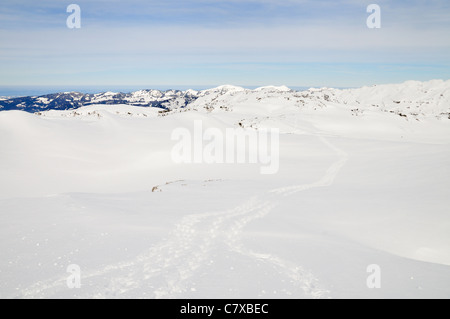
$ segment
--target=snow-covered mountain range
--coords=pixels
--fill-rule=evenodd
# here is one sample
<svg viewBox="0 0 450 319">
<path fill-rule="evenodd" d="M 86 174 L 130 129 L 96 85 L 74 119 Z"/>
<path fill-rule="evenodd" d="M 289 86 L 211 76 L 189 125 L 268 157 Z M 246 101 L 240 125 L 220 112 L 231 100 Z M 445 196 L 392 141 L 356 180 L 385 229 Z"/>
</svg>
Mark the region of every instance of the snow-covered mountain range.
<svg viewBox="0 0 450 319">
<path fill-rule="evenodd" d="M 105 104 L 109 105 L 120 104 L 125 104 L 135 106 L 158 107 L 158 108 L 169 109 L 183 107 L 196 99 L 198 92 L 190 90 L 185 91 L 171 90 L 166 91 L 152 90 L 142 90 L 130 93 L 124 93 L 106 92 L 95 94 L 87 94 L 76 92 L 68 92 L 56 93 L 39 96 L 16 97 L 4 100 L 0 100 L 0 110 L 21 110 L 32 113 L 37 112 L 51 110 L 69 110 L 91 105 L 96 104 Z"/>
<path fill-rule="evenodd" d="M 82 107 L 101 104 L 108 105 L 125 105 L 160 108 L 169 111 L 186 108 L 191 109 L 204 108 L 211 111 L 217 109 L 230 110 L 237 106 L 255 102 L 265 103 L 279 99 L 278 104 L 285 106 L 292 106 L 300 108 L 322 108 L 335 104 L 344 106 L 355 115 L 360 115 L 369 110 L 377 110 L 408 118 L 432 117 L 450 119 L 450 81 L 434 80 L 426 82 L 410 81 L 400 84 L 377 85 L 355 89 L 312 88 L 305 91 L 295 91 L 283 86 L 279 87 L 269 86 L 252 90 L 230 85 L 200 91 L 188 90 L 184 91 L 174 90 L 163 91 L 155 90 L 142 90 L 129 93 L 119 93 L 109 92 L 94 94 L 86 94 L 75 92 L 68 92 L 51 94 L 40 96 L 19 97 L 0 100 L 0 111 L 15 110 L 21 110 L 32 113 L 53 110 L 74 110 Z"/>
</svg>

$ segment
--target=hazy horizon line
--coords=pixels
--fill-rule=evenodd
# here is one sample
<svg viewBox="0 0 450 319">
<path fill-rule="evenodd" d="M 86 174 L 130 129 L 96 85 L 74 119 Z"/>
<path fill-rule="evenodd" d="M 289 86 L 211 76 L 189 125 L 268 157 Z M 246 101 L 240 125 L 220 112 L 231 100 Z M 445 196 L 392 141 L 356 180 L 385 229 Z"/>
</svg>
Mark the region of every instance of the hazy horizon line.
<svg viewBox="0 0 450 319">
<path fill-rule="evenodd" d="M 395 84 L 400 84 L 411 81 L 419 81 L 415 79 L 393 83 L 385 83 L 357 86 L 344 86 L 340 87 L 336 86 L 329 86 L 325 85 L 321 86 L 313 86 L 302 85 L 298 86 L 282 85 L 237 85 L 231 84 L 209 85 L 163 85 L 165 84 L 153 85 L 17 85 L 0 85 L 0 97 L 15 97 L 38 96 L 66 92 L 79 92 L 85 94 L 92 94 L 108 92 L 129 93 L 141 90 L 154 90 L 165 91 L 174 90 L 185 91 L 189 89 L 199 91 L 219 87 L 225 85 L 231 85 L 252 90 L 262 87 L 269 86 L 286 86 L 291 89 L 296 91 L 307 90 L 311 88 L 323 88 L 346 89 L 360 88 L 366 86 L 386 85 Z M 449 79 L 434 79 L 426 81 L 420 81 L 419 82 L 442 81 L 448 81 Z"/>
<path fill-rule="evenodd" d="M 119 93 L 129 93 L 141 90 L 154 90 L 165 91 L 174 90 L 185 91 L 190 89 L 198 91 L 205 90 L 222 86 L 223 85 L 194 85 L 190 86 L 184 85 L 85 85 L 81 86 L 53 85 L 0 85 L 0 96 L 7 97 L 20 97 L 51 94 L 65 92 L 78 92 L 88 94 L 102 93 L 111 91 Z M 296 90 L 306 90 L 310 88 L 314 88 L 327 87 L 325 86 L 286 86 L 291 89 Z M 235 86 L 251 90 L 270 85 L 232 85 Z M 333 87 L 337 89 L 344 89 L 351 88 L 353 87 Z"/>
</svg>

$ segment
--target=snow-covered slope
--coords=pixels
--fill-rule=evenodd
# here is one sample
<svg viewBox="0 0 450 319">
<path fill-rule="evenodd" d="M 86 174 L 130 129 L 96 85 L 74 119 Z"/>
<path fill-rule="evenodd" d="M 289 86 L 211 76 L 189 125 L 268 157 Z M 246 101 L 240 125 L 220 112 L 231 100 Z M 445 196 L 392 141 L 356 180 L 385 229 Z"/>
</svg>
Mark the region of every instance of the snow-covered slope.
<svg viewBox="0 0 450 319">
<path fill-rule="evenodd" d="M 329 99 L 334 100 L 338 103 L 355 106 L 362 111 L 367 108 L 374 109 L 378 109 L 384 112 L 391 112 L 398 115 L 419 118 L 423 116 L 434 116 L 438 118 L 450 118 L 450 81 L 435 80 L 427 82 L 409 81 L 402 84 L 390 85 L 381 85 L 357 89 L 343 90 L 321 90 L 325 94 L 329 92 Z"/>
<path fill-rule="evenodd" d="M 59 297 L 80 298 L 174 298 L 447 298 L 450 294 L 450 216 L 450 119 L 440 113 L 449 112 L 449 82 L 436 81 L 345 90 L 319 89 L 297 92 L 282 87 L 268 87 L 252 90 L 229 86 L 197 92 L 184 92 L 196 98 L 183 108 L 175 107 L 171 111 L 140 106 L 95 104 L 65 111 L 52 110 L 35 114 L 19 111 L 0 111 L 0 297 L 15 298 Z M 172 138 L 174 131 L 183 128 L 192 132 L 200 120 L 204 129 L 213 128 L 222 132 L 233 127 L 260 133 L 262 128 L 279 128 L 279 171 L 272 175 L 260 175 L 260 164 L 176 164 L 170 155 L 176 142 Z M 69 289 L 66 284 L 68 266 L 73 264 L 81 267 L 81 289 Z M 374 264 L 381 268 L 381 289 L 369 289 L 367 267 Z M 142 92 L 134 96 L 137 103 L 163 98 L 158 92 Z"/>
<path fill-rule="evenodd" d="M 286 87 L 264 87 L 253 90 L 236 89 L 228 90 L 216 89 L 205 91 L 209 94 L 200 93 L 199 98 L 186 107 L 193 108 L 204 108 L 208 110 L 221 109 L 229 110 L 238 108 L 241 112 L 249 104 L 259 103 L 263 106 L 269 104 L 275 105 L 275 109 L 283 108 L 291 111 L 295 108 L 310 109 L 319 109 L 331 106 L 340 106 L 356 116 L 363 116 L 365 112 L 378 112 L 387 113 L 413 120 L 429 117 L 441 119 L 450 119 L 450 81 L 435 80 L 437 81 L 422 82 L 410 81 L 400 84 L 381 85 L 356 89 L 350 89 L 344 90 L 324 88 L 318 89 L 310 89 L 306 91 L 296 92 Z"/>
</svg>

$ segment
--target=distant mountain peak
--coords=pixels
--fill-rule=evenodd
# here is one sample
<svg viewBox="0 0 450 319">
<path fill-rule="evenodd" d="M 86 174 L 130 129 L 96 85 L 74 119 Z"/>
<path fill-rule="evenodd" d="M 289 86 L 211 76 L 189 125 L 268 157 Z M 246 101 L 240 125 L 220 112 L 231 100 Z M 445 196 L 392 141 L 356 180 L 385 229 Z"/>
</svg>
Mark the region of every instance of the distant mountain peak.
<svg viewBox="0 0 450 319">
<path fill-rule="evenodd" d="M 267 90 L 271 91 L 286 92 L 294 91 L 288 87 L 283 85 L 284 86 L 277 86 L 269 85 L 271 86 L 266 86 L 260 87 L 254 90 L 257 91 L 263 91 Z"/>
</svg>

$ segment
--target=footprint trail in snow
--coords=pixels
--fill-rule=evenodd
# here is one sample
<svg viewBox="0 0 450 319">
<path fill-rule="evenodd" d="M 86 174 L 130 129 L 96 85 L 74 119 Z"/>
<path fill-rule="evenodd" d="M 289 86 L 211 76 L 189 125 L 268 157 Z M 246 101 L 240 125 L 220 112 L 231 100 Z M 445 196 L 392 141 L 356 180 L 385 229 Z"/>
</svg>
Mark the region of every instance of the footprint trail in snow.
<svg viewBox="0 0 450 319">
<path fill-rule="evenodd" d="M 212 258 L 215 252 L 224 247 L 230 252 L 244 256 L 256 263 L 274 268 L 280 276 L 289 280 L 290 296 L 301 298 L 326 298 L 329 292 L 321 286 L 319 280 L 309 271 L 277 256 L 247 249 L 240 241 L 245 228 L 251 222 L 264 217 L 274 208 L 283 197 L 314 188 L 330 186 L 347 160 L 347 154 L 319 135 L 320 140 L 338 155 L 338 159 L 331 165 L 319 180 L 310 184 L 296 185 L 275 189 L 264 195 L 252 198 L 237 207 L 224 211 L 190 215 L 183 218 L 175 227 L 168 238 L 130 261 L 107 266 L 96 270 L 83 272 L 82 279 L 89 288 L 85 295 L 81 288 L 78 296 L 88 298 L 93 297 L 97 298 L 132 297 L 165 298 L 179 297 L 188 292 L 195 277 Z M 17 297 L 51 297 L 66 289 L 66 276 L 40 281 L 21 291 Z M 142 291 L 147 291 L 144 297 Z"/>
</svg>

